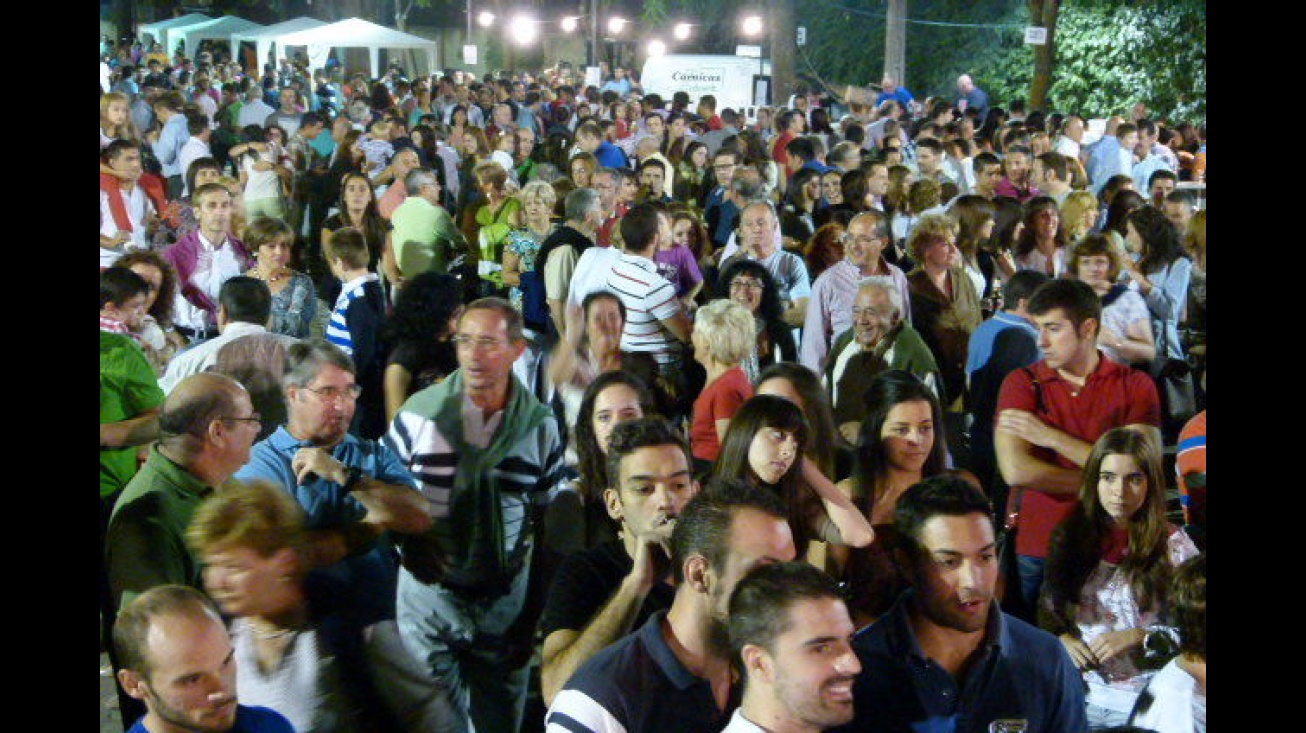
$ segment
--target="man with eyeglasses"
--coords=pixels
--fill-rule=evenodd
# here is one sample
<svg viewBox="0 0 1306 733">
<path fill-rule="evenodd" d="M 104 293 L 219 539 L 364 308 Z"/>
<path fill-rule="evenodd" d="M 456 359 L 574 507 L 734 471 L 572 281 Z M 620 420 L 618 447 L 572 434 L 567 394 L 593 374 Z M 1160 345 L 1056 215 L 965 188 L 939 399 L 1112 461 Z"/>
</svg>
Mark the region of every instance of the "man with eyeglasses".
<svg viewBox="0 0 1306 733">
<path fill-rule="evenodd" d="M 187 547 L 184 536 L 193 513 L 203 498 L 226 483 L 248 460 L 261 423 L 246 389 L 232 378 L 214 373 L 201 373 L 182 380 L 165 399 L 158 420 L 161 437 L 138 472 L 125 487 L 111 515 L 106 538 L 106 561 L 111 591 L 119 609 L 143 591 L 158 585 L 180 584 L 202 589 L 199 561 Z"/>
<path fill-rule="evenodd" d="M 311 564 L 322 575 L 339 581 L 357 607 L 372 620 L 393 618 L 398 564 L 390 532 L 415 533 L 428 529 L 431 521 L 412 474 L 384 444 L 348 433 L 361 390 L 354 361 L 341 348 L 320 338 L 297 341 L 286 350 L 286 370 L 282 379 L 288 421 L 254 446 L 249 462 L 235 474 L 238 481 L 266 480 L 282 488 L 303 507 L 310 532 Z"/>
<path fill-rule="evenodd" d="M 409 397 L 396 415 L 384 442 L 415 476 L 433 522 L 428 531 L 404 538 L 395 616 L 405 645 L 448 690 L 455 708 L 480 731 L 518 731 L 523 717 L 536 622 L 542 607 L 546 581 L 541 562 L 547 558 L 543 513 L 560 484 L 563 452 L 556 420 L 513 373 L 512 365 L 525 349 L 522 314 L 503 298 L 488 297 L 471 302 L 460 317 L 454 338 L 459 366 L 448 378 Z"/>
<path fill-rule="evenodd" d="M 217 328 L 219 335 L 197 344 L 174 357 L 160 381 L 161 387 L 167 395 L 185 378 L 208 369 L 217 363 L 219 350 L 225 345 L 241 337 L 254 334 L 269 334 L 267 327 L 271 314 L 272 297 L 268 285 L 262 280 L 249 276 L 239 275 L 230 278 L 223 283 L 219 291 L 217 314 Z M 287 346 L 295 342 L 294 338 L 286 335 L 270 334 L 284 341 Z"/>
<path fill-rule="evenodd" d="M 871 210 L 854 215 L 841 239 L 846 258 L 830 267 L 815 280 L 803 330 L 799 361 L 819 375 L 823 371 L 831 339 L 852 327 L 852 307 L 860 281 L 875 274 L 892 277 L 907 301 L 908 284 L 904 272 L 884 259 L 883 252 L 889 241 L 888 218 L 880 211 Z M 904 311 L 910 322 L 910 309 L 908 301 Z"/>
<path fill-rule="evenodd" d="M 712 172 L 717 184 L 708 194 L 704 202 L 704 220 L 714 247 L 721 248 L 725 246 L 734 229 L 740 208 L 731 197 L 731 182 L 739 161 L 739 155 L 734 149 L 722 149 L 713 156 Z"/>
<path fill-rule="evenodd" d="M 723 259 L 720 266 L 723 273 L 735 259 L 749 259 L 759 262 L 770 272 L 775 282 L 783 308 L 783 319 L 793 327 L 802 327 L 805 321 L 807 305 L 812 291 L 805 262 L 802 257 L 780 248 L 778 220 L 774 208 L 768 200 L 751 200 L 741 208 L 738 229 L 739 247 L 732 255 L 728 249 L 723 251 Z"/>
</svg>

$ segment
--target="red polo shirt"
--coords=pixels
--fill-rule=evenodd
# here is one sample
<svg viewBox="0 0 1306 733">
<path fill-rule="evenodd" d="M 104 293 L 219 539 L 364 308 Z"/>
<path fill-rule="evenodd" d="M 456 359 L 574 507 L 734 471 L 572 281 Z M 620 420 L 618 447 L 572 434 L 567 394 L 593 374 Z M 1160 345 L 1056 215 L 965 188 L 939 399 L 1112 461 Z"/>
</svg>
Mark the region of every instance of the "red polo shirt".
<svg viewBox="0 0 1306 733">
<path fill-rule="evenodd" d="M 1041 359 L 1030 368 L 1041 385 L 1043 410 L 1036 410 L 1035 389 L 1025 368 L 1014 370 L 1004 379 L 994 417 L 1004 409 L 1020 409 L 1034 413 L 1047 424 L 1086 442 L 1093 443 L 1107 430 L 1132 424 L 1147 424 L 1160 427 L 1160 406 L 1155 384 L 1146 373 L 1113 362 L 1099 352 L 1099 365 L 1090 375 L 1077 395 L 1072 392 L 1073 385 L 1062 378 Z M 1016 546 L 1018 554 L 1046 558 L 1051 532 L 1072 510 L 1078 499 L 1077 495 L 1053 495 L 1041 491 L 1035 486 L 1024 486 Z M 1051 449 L 1033 446 L 1033 457 L 1065 468 L 1079 470 L 1075 464 Z"/>
</svg>

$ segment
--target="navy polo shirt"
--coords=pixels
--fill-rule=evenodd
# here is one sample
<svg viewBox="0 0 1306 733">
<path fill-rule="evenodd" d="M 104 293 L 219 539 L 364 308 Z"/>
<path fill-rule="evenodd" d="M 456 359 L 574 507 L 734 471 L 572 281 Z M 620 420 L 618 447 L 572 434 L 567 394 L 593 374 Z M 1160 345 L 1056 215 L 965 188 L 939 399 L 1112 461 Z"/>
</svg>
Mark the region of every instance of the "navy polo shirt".
<svg viewBox="0 0 1306 733">
<path fill-rule="evenodd" d="M 605 648 L 579 668 L 555 698 L 546 718 L 546 733 L 593 733 L 599 731 L 625 730 L 629 733 L 676 731 L 680 733 L 716 733 L 726 726 L 733 711 L 739 704 L 739 686 L 733 687 L 725 710 L 718 710 L 708 681 L 692 674 L 678 659 L 667 644 L 661 626 L 667 611 L 658 611 L 636 631 Z"/>
<path fill-rule="evenodd" d="M 890 611 L 877 622 L 859 632 L 852 643 L 863 668 L 854 685 L 855 720 L 841 730 L 863 733 L 882 731 L 912 731 L 916 733 L 986 733 L 992 720 L 1019 719 L 1027 722 L 1026 733 L 1074 733 L 1087 730 L 1084 683 L 1060 641 L 1052 635 L 1004 613 L 994 603 L 983 642 L 962 679 L 957 679 L 922 652 L 907 614 L 913 589 L 904 592 Z"/>
</svg>

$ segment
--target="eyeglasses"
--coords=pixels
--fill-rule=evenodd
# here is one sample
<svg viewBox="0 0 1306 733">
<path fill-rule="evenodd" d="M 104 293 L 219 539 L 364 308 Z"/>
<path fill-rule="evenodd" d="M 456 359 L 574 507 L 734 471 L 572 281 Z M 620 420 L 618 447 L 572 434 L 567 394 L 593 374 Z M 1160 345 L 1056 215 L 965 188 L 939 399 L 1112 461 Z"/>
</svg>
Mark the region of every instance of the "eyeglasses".
<svg viewBox="0 0 1306 733">
<path fill-rule="evenodd" d="M 760 281 L 756 280 L 736 279 L 730 283 L 730 290 L 752 290 L 759 291 L 764 289 L 764 284 Z"/>
<path fill-rule="evenodd" d="M 453 336 L 450 340 L 455 344 L 456 348 L 463 349 L 469 349 L 477 351 L 485 351 L 495 349 L 504 345 L 504 341 L 494 338 L 487 337 L 475 338 L 471 336 L 461 334 Z"/>
<path fill-rule="evenodd" d="M 223 421 L 246 422 L 252 423 L 261 427 L 262 424 L 261 415 L 256 412 L 248 417 L 219 417 L 218 420 Z"/>
<path fill-rule="evenodd" d="M 725 164 L 714 164 L 713 167 L 716 170 L 723 170 L 730 169 L 736 167 L 736 164 L 730 163 Z"/>
<path fill-rule="evenodd" d="M 354 401 L 361 395 L 362 387 L 357 384 L 352 384 L 345 388 L 332 387 L 316 388 L 305 386 L 304 389 L 314 393 L 324 402 L 334 402 L 343 399 L 350 401 Z"/>
<path fill-rule="evenodd" d="M 859 236 L 855 237 L 850 235 L 845 234 L 842 240 L 846 243 L 857 243 L 866 246 L 875 244 L 881 240 L 881 237 L 865 236 Z"/>
</svg>

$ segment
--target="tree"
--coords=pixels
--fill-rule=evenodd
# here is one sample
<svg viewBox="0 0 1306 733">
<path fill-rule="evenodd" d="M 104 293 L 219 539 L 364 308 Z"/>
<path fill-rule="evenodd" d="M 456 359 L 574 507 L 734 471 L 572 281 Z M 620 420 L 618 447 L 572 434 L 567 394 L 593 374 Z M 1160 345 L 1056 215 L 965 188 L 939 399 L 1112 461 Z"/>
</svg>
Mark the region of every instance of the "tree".
<svg viewBox="0 0 1306 733">
<path fill-rule="evenodd" d="M 1033 47 L 1034 61 L 1034 70 L 1029 95 L 1029 108 L 1034 109 L 1045 109 L 1047 105 L 1048 92 L 1053 80 L 1053 72 L 1056 56 L 1056 29 L 1060 0 L 1027 0 L 1031 25 L 1046 28 L 1046 43 Z"/>
</svg>

